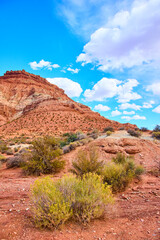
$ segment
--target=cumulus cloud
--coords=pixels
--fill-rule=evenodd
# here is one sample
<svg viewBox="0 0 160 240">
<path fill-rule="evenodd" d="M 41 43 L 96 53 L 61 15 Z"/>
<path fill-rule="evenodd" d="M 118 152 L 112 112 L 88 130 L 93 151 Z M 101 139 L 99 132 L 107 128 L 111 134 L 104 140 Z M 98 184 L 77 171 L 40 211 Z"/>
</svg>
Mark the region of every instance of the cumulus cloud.
<svg viewBox="0 0 160 240">
<path fill-rule="evenodd" d="M 128 81 L 122 85 L 119 86 L 118 93 L 118 102 L 120 103 L 129 102 L 131 100 L 136 100 L 141 98 L 141 97 L 138 93 L 134 92 L 133 93 L 133 88 L 137 86 L 139 84 L 137 80 L 135 79 L 128 79 Z"/>
<path fill-rule="evenodd" d="M 103 104 L 99 104 L 95 106 L 94 109 L 97 110 L 102 111 L 106 111 L 110 110 L 110 107 L 102 105 Z"/>
<path fill-rule="evenodd" d="M 123 114 L 126 115 L 134 115 L 135 113 L 135 111 L 123 111 Z"/>
<path fill-rule="evenodd" d="M 133 88 L 137 86 L 138 85 L 138 81 L 135 79 L 128 79 L 125 83 L 121 83 L 123 82 L 116 79 L 108 78 L 106 78 L 104 77 L 94 85 L 92 89 L 87 89 L 84 93 L 84 95 L 86 99 L 86 101 L 103 101 L 107 99 L 108 98 L 117 97 L 118 102 L 123 103 L 128 102 L 131 100 L 136 100 L 141 98 L 141 97 L 138 93 L 134 92 L 133 93 Z"/>
<path fill-rule="evenodd" d="M 156 113 L 160 113 L 160 105 L 158 106 L 154 109 L 152 111 Z"/>
<path fill-rule="evenodd" d="M 70 97 L 79 97 L 81 94 L 83 90 L 82 89 L 79 83 L 75 82 L 70 79 L 66 78 L 47 78 L 47 80 L 51 83 L 56 85 L 64 90 L 66 94 Z"/>
<path fill-rule="evenodd" d="M 123 110 L 128 109 L 140 110 L 141 108 L 141 106 L 139 105 L 134 104 L 136 103 L 129 104 L 131 103 L 124 103 L 120 105 L 119 108 Z"/>
<path fill-rule="evenodd" d="M 42 58 L 41 62 L 40 60 L 38 64 L 36 61 L 34 61 L 29 63 L 30 67 L 34 70 L 42 69 L 42 68 L 46 69 L 51 70 L 54 68 L 58 68 L 61 67 L 57 64 L 52 64 L 52 63 L 48 61 L 44 61 Z"/>
<path fill-rule="evenodd" d="M 120 69 L 129 68 L 140 65 L 160 62 L 160 30 L 159 26 L 160 22 L 160 0 L 135 0 L 132 5 L 130 11 L 120 11 L 115 14 L 114 17 L 107 21 L 105 25 L 97 30 L 92 34 L 89 42 L 84 46 L 83 53 L 80 54 L 77 59 L 77 62 L 81 62 L 85 64 L 89 63 L 93 63 L 97 64 L 102 71 L 106 71 L 109 69 Z"/>
<path fill-rule="evenodd" d="M 130 117 L 132 116 L 122 116 L 121 119 L 123 119 L 127 121 L 134 120 L 146 120 L 146 117 L 145 116 L 135 115 L 134 116 Z"/>
<path fill-rule="evenodd" d="M 77 68 L 75 69 L 74 69 L 70 67 L 68 68 L 67 69 L 67 70 L 73 73 L 77 73 L 81 70 Z"/>
<path fill-rule="evenodd" d="M 156 82 L 152 84 L 147 86 L 146 90 L 149 91 L 150 91 L 155 95 L 160 95 L 160 82 Z"/>
<path fill-rule="evenodd" d="M 151 100 L 152 101 L 146 102 L 144 102 L 142 107 L 145 108 L 152 108 L 154 103 L 155 103 L 155 102 Z"/>
<path fill-rule="evenodd" d="M 112 111 L 111 114 L 113 117 L 116 116 L 118 116 L 122 114 L 120 111 L 116 110 L 114 111 Z"/>
</svg>

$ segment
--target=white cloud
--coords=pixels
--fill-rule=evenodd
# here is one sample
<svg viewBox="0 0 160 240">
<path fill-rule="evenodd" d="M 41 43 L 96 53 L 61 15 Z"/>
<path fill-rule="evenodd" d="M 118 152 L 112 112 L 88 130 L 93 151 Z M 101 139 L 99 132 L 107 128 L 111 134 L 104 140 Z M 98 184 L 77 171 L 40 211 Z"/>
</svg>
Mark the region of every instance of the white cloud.
<svg viewBox="0 0 160 240">
<path fill-rule="evenodd" d="M 106 78 L 104 77 L 94 85 L 92 89 L 87 89 L 84 93 L 84 95 L 86 99 L 86 101 L 103 101 L 108 98 L 117 97 L 118 101 L 118 102 L 123 103 L 128 102 L 131 100 L 136 100 L 140 98 L 141 98 L 141 96 L 135 92 L 133 92 L 133 88 L 137 86 L 138 85 L 138 81 L 135 79 L 128 79 L 125 83 L 121 83 L 123 82 L 116 79 L 108 78 Z"/>
<path fill-rule="evenodd" d="M 109 69 L 119 69 L 130 68 L 134 66 L 140 66 L 140 65 L 160 62 L 160 30 L 159 26 L 160 22 L 160 0 L 135 0 L 132 5 L 130 11 L 124 11 L 122 10 L 118 12 L 104 25 L 93 33 L 89 42 L 84 46 L 83 53 L 80 54 L 77 59 L 77 62 L 88 63 L 93 63 L 97 64 L 102 71 L 106 71 Z"/>
<path fill-rule="evenodd" d="M 52 63 L 48 61 L 44 61 L 42 58 L 41 62 L 40 60 L 38 64 L 36 61 L 34 61 L 29 63 L 30 67 L 34 70 L 36 70 L 44 68 L 50 70 L 52 70 L 53 68 L 57 68 L 61 67 L 57 64 L 52 64 Z"/>
<path fill-rule="evenodd" d="M 121 119 L 123 119 L 127 121 L 134 120 L 146 120 L 146 117 L 144 116 L 135 115 L 131 117 L 129 116 L 122 116 Z"/>
<path fill-rule="evenodd" d="M 68 68 L 67 69 L 67 70 L 73 73 L 77 73 L 81 70 L 80 69 L 76 69 L 78 68 L 74 69 L 70 67 Z"/>
<path fill-rule="evenodd" d="M 120 111 L 116 110 L 114 111 L 112 111 L 111 114 L 113 117 L 116 116 L 118 116 L 122 114 Z"/>
<path fill-rule="evenodd" d="M 152 101 L 146 102 L 144 102 L 142 108 L 152 108 L 154 106 L 152 106 L 155 102 L 151 100 Z"/>
<path fill-rule="evenodd" d="M 127 82 L 120 86 L 119 87 L 119 91 L 118 102 L 121 103 L 129 102 L 131 100 L 136 100 L 141 98 L 141 96 L 137 93 L 132 91 L 134 87 L 135 87 L 139 84 L 137 80 L 135 79 L 128 79 L 128 81 Z"/>
<path fill-rule="evenodd" d="M 79 83 L 73 81 L 67 78 L 47 78 L 47 80 L 51 83 L 56 85 L 64 90 L 66 94 L 70 97 L 79 97 L 81 94 L 83 90 L 82 89 Z"/>
<path fill-rule="evenodd" d="M 111 109 L 107 106 L 101 105 L 103 104 L 99 104 L 95 106 L 94 109 L 96 110 L 103 111 L 107 111 Z"/>
<path fill-rule="evenodd" d="M 160 113 L 160 105 L 158 106 L 154 109 L 152 111 L 156 113 Z"/>
<path fill-rule="evenodd" d="M 50 65 L 54 68 L 58 68 L 61 67 L 57 64 Z"/>
<path fill-rule="evenodd" d="M 77 34 L 87 38 L 88 40 L 88 36 L 93 33 L 96 29 L 103 25 L 107 22 L 109 17 L 116 13 L 119 9 L 123 7 L 125 9 L 131 4 L 127 1 L 117 0 L 116 1 L 110 0 L 65 0 L 61 1 L 55 1 L 56 3 L 56 7 L 57 11 L 61 18 L 61 20 L 64 20 L 65 24 L 69 25 Z M 133 0 L 130 1 L 131 3 Z"/>
<path fill-rule="evenodd" d="M 147 86 L 146 90 L 149 91 L 150 91 L 155 95 L 160 95 L 160 82 L 156 82 L 152 84 L 148 86 Z"/>
<path fill-rule="evenodd" d="M 136 103 L 129 104 L 131 103 L 124 103 L 120 105 L 119 108 L 123 110 L 128 109 L 140 110 L 141 108 L 141 106 L 139 105 L 134 104 Z"/>
<path fill-rule="evenodd" d="M 135 111 L 123 111 L 123 114 L 126 115 L 134 115 L 135 113 Z"/>
</svg>

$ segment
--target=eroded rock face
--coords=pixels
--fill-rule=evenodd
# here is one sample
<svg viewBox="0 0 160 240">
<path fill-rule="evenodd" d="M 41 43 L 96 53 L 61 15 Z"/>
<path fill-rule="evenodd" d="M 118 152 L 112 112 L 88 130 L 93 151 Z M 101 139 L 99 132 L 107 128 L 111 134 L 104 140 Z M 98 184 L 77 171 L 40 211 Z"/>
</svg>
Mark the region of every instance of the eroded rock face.
<svg viewBox="0 0 160 240">
<path fill-rule="evenodd" d="M 62 89 L 50 83 L 44 78 L 23 71 L 7 71 L 0 79 L 0 132 L 6 134 L 11 134 L 17 132 L 21 132 L 52 133 L 52 134 L 69 131 L 75 131 L 79 130 L 86 131 L 90 131 L 94 129 L 103 130 L 106 126 L 111 126 L 117 129 L 121 127 L 130 128 L 136 128 L 136 125 L 126 124 L 121 124 L 115 121 L 109 120 L 103 117 L 98 113 L 93 112 L 90 108 L 80 103 L 76 103 L 66 95 Z"/>
<path fill-rule="evenodd" d="M 135 159 L 138 164 L 142 164 L 145 168 L 146 169 L 152 169 L 155 167 L 157 167 L 160 161 L 160 143 L 158 142 L 156 143 L 150 140 L 138 139 L 129 139 L 125 138 L 119 139 L 105 138 L 107 139 L 97 139 L 95 142 L 96 146 L 99 147 L 99 151 L 101 159 L 105 161 L 111 160 L 116 154 L 120 152 L 126 155 L 126 156 L 133 155 Z"/>
</svg>

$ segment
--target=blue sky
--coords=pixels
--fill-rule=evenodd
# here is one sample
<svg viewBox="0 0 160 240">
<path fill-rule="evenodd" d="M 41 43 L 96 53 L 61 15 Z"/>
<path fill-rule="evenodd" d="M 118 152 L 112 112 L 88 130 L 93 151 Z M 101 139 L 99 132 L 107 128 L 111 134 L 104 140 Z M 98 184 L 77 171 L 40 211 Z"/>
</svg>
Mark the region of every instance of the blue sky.
<svg viewBox="0 0 160 240">
<path fill-rule="evenodd" d="M 89 106 L 92 110 L 97 111 L 102 115 L 106 117 L 123 123 L 128 122 L 136 124 L 140 127 L 144 126 L 153 129 L 156 124 L 160 124 L 160 13 L 160 0 L 118 0 L 114 1 L 110 0 L 35 0 L 0 0 L 0 75 L 2 75 L 8 70 L 19 70 L 24 69 L 29 72 L 39 75 L 46 78 L 51 82 L 64 89 L 67 94 L 73 99 Z"/>
</svg>

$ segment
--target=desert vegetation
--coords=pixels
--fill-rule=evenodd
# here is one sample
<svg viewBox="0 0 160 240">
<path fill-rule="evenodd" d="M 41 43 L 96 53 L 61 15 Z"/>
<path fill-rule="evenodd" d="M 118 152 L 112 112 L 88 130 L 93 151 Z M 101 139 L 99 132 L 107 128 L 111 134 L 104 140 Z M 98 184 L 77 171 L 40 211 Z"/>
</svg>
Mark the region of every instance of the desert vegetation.
<svg viewBox="0 0 160 240">
<path fill-rule="evenodd" d="M 64 223 L 68 220 L 73 219 L 81 223 L 86 224 L 90 222 L 91 220 L 99 217 L 103 215 L 105 211 L 105 206 L 110 203 L 113 203 L 113 197 L 110 188 L 107 184 L 104 184 L 101 177 L 93 173 L 89 173 L 82 176 L 82 178 L 73 176 L 73 175 L 66 176 L 55 182 L 50 178 L 37 179 L 32 187 L 32 195 L 31 200 L 33 204 L 32 210 L 35 222 L 37 226 L 41 227 L 56 228 Z"/>
<path fill-rule="evenodd" d="M 136 137 L 140 137 L 141 136 L 141 132 L 137 130 L 129 129 L 127 132 L 132 136 Z"/>
<path fill-rule="evenodd" d="M 45 137 L 37 139 L 38 140 L 33 141 L 31 151 L 24 153 L 27 159 L 23 164 L 23 169 L 26 174 L 29 174 L 40 175 L 41 173 L 46 174 L 59 172 L 60 170 L 64 168 L 65 163 L 62 159 L 61 161 L 60 154 L 61 156 L 62 152 L 59 145 L 59 141 L 54 138 L 55 137 L 49 136 L 45 136 Z"/>
</svg>

